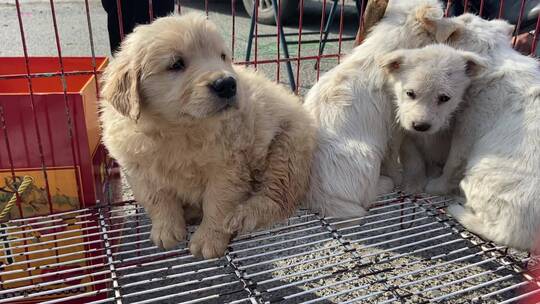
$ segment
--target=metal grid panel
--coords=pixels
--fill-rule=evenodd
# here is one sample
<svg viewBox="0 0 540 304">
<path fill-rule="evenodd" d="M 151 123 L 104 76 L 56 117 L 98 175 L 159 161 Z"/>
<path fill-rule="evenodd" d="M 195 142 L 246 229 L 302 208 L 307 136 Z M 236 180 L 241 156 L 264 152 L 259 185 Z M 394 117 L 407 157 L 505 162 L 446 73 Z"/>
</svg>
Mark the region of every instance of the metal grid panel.
<svg viewBox="0 0 540 304">
<path fill-rule="evenodd" d="M 63 298 L 49 299 L 45 304 L 74 300 L 96 303 L 361 303 L 417 303 L 439 301 L 447 303 L 497 303 L 525 298 L 538 293 L 535 281 L 523 271 L 528 256 L 507 253 L 504 248 L 492 245 L 467 232 L 442 211 L 449 201 L 442 198 L 416 197 L 394 194 L 378 202 L 367 216 L 347 220 L 327 219 L 302 211 L 286 222 L 271 229 L 240 236 L 232 242 L 226 256 L 220 259 L 202 260 L 193 257 L 184 244 L 172 251 L 160 251 L 149 240 L 150 223 L 142 208 L 132 201 L 113 206 L 105 206 L 30 219 L 12 220 L 2 232 L 8 237 L 1 244 L 9 243 L 11 249 L 0 251 L 0 259 L 17 258 L 9 272 L 2 272 L 2 286 L 11 286 L 0 290 L 0 303 L 32 299 L 63 291 Z M 40 250 L 43 243 L 55 243 L 52 250 Z M 30 275 L 25 278 L 9 277 L 26 271 Z"/>
<path fill-rule="evenodd" d="M 366 217 L 349 220 L 324 219 L 304 211 L 285 223 L 272 229 L 241 236 L 233 242 L 226 258 L 203 261 L 192 257 L 184 245 L 172 251 L 161 252 L 149 240 L 150 221 L 133 201 L 34 218 L 14 220 L 0 226 L 0 262 L 8 261 L 9 267 L 0 264 L 0 303 L 31 300 L 53 303 L 70 301 L 100 303 L 226 303 L 357 303 L 429 302 L 436 301 L 452 303 L 525 301 L 540 293 L 535 279 L 522 270 L 530 258 L 483 241 L 467 232 L 441 210 L 449 203 L 441 198 L 423 198 L 394 194 L 379 202 Z M 247 23 L 235 14 L 240 0 L 230 0 L 230 34 L 231 45 L 236 62 L 254 65 L 279 82 L 285 82 L 285 63 L 292 62 L 298 93 L 303 94 L 322 72 L 336 64 L 351 44 L 342 44 L 345 5 L 351 1 L 321 1 L 320 10 L 324 11 L 335 3 L 340 26 L 329 34 L 338 45 L 322 54 L 316 48 L 308 48 L 309 42 L 319 44 L 324 34 L 325 14 L 321 14 L 320 28 L 312 33 L 303 28 L 304 0 L 300 0 L 298 27 L 283 33 L 276 27 L 254 24 L 253 57 L 242 61 Z M 62 23 L 56 20 L 55 0 L 44 4 L 45 10 L 51 14 L 50 26 L 54 35 L 54 53 L 61 67 L 56 73 L 33 73 L 28 67 L 25 73 L 0 76 L 0 80 L 31 79 L 60 76 L 65 100 L 66 96 L 65 79 L 74 75 L 98 75 L 95 64 L 89 70 L 69 72 L 63 69 L 63 55 L 70 51 L 60 40 Z M 14 0 L 13 12 L 22 43 L 22 53 L 27 64 L 29 56 L 26 39 L 31 31 L 21 13 L 27 2 Z M 94 36 L 91 23 L 93 1 L 81 1 L 84 18 L 80 26 L 87 27 L 91 57 L 95 62 Z M 290 43 L 297 45 L 287 60 L 282 52 L 284 34 Z M 272 52 L 266 53 L 259 50 L 265 41 L 275 41 L 277 48 Z M 516 32 L 521 28 L 525 0 L 520 0 Z M 211 19 L 216 17 L 209 7 L 225 4 L 204 2 L 204 9 Z M 189 5 L 200 1 L 182 0 L 176 8 L 187 12 Z M 40 149 L 40 158 L 48 195 L 47 167 Z M 3 109 L 0 107 L 0 124 L 7 135 Z M 11 159 L 10 145 L 6 134 L 4 143 Z M 38 135 L 33 141 L 41 147 L 42 138 Z M 64 129 L 71 134 L 73 126 L 69 122 Z M 72 114 L 66 105 L 66 116 L 68 123 Z M 532 43 L 531 53 L 535 53 L 536 43 Z M 33 93 L 32 82 L 28 80 L 29 89 Z M 36 113 L 33 109 L 30 116 L 35 119 Z M 59 294 L 63 297 L 43 298 Z M 536 30 L 533 41 L 538 41 Z"/>
</svg>

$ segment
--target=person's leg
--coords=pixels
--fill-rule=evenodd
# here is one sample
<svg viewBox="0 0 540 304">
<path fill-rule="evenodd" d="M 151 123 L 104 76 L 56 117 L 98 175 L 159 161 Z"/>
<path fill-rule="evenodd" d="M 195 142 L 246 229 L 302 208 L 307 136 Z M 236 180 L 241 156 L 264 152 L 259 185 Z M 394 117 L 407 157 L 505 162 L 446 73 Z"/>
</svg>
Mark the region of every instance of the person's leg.
<svg viewBox="0 0 540 304">
<path fill-rule="evenodd" d="M 102 5 L 107 13 L 108 17 L 108 27 L 111 50 L 113 54 L 118 50 L 122 39 L 122 35 L 127 35 L 132 32 L 137 24 L 145 24 L 150 22 L 149 1 L 147 0 L 121 0 L 122 33 L 120 31 L 117 4 L 117 0 L 102 0 Z M 153 0 L 152 3 L 154 18 L 165 16 L 173 12 L 174 10 L 174 0 Z"/>
<path fill-rule="evenodd" d="M 127 0 L 131 3 L 130 8 L 130 12 L 132 19 L 132 24 L 130 24 L 131 27 L 129 32 L 133 31 L 134 27 L 139 24 L 146 24 L 150 22 L 149 0 Z M 154 0 L 151 2 L 159 2 L 159 0 Z M 152 5 L 155 6 L 155 4 Z"/>
<path fill-rule="evenodd" d="M 458 16 L 464 13 L 463 5 L 462 1 L 452 1 L 449 8 L 448 13 L 448 15 L 449 17 L 454 16 Z M 442 0 L 445 10 L 448 2 L 448 0 Z"/>
<path fill-rule="evenodd" d="M 136 9 L 132 11 L 134 22 L 133 26 L 136 26 L 138 24 L 146 24 L 151 22 L 150 17 L 151 15 L 149 9 L 149 0 L 129 0 L 137 4 Z M 154 19 L 157 18 L 166 16 L 174 12 L 175 0 L 152 0 L 152 14 Z"/>
<path fill-rule="evenodd" d="M 123 20 L 124 28 L 124 36 L 127 35 L 133 31 L 137 24 L 145 24 L 149 22 L 149 9 L 148 0 L 122 0 L 122 12 L 125 17 Z M 153 0 L 158 1 L 160 0 Z"/>
<path fill-rule="evenodd" d="M 166 16 L 174 12 L 175 5 L 175 1 L 173 0 L 160 0 L 158 1 L 154 0 L 152 4 L 153 7 L 154 17 L 155 18 Z"/>
<path fill-rule="evenodd" d="M 114 55 L 118 49 L 123 38 L 126 35 L 132 32 L 135 25 L 135 21 L 134 14 L 140 9 L 145 9 L 140 6 L 145 0 L 120 0 L 121 11 L 120 16 L 118 11 L 117 0 L 102 0 L 102 4 L 107 14 L 108 29 L 111 52 Z M 119 25 L 119 19 L 121 18 L 122 26 Z"/>
<path fill-rule="evenodd" d="M 120 45 L 121 39 L 120 31 L 118 22 L 118 18 L 116 0 L 101 0 L 103 7 L 107 14 L 107 26 L 108 30 L 111 53 L 114 54 Z"/>
</svg>

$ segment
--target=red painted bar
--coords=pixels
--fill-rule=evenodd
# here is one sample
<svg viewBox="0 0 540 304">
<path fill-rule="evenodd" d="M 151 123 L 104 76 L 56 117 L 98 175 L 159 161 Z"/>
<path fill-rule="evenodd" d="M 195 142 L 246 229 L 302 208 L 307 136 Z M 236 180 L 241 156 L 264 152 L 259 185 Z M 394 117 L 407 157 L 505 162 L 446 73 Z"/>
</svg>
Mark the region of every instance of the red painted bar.
<svg viewBox="0 0 540 304">
<path fill-rule="evenodd" d="M 301 85 L 300 75 L 301 59 L 301 54 L 302 34 L 303 26 L 304 4 L 304 0 L 300 0 L 299 8 L 300 8 L 299 14 L 298 33 L 298 40 L 297 61 L 296 82 L 296 89 L 295 93 L 297 94 L 299 93 L 299 89 Z"/>
</svg>

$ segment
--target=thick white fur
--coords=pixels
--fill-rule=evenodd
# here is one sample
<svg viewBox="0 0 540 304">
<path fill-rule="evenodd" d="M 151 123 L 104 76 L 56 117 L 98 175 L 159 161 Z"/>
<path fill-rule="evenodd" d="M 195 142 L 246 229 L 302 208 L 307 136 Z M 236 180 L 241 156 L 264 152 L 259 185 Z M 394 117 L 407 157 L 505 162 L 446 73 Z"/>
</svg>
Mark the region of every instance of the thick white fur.
<svg viewBox="0 0 540 304">
<path fill-rule="evenodd" d="M 458 119 L 450 153 L 441 177 L 428 185 L 427 190 L 434 192 L 445 192 L 454 187 L 449 181 L 454 176 L 465 175 L 459 185 L 466 198 L 464 206 L 454 205 L 449 208 L 450 213 L 468 229 L 497 243 L 527 250 L 534 250 L 533 245 L 538 237 L 540 225 L 540 125 L 540 72 L 537 60 L 522 55 L 512 49 L 509 40 L 513 27 L 503 21 L 487 21 L 475 16 L 468 14 L 447 20 L 439 25 L 439 29 L 451 22 L 461 26 L 448 42 L 455 47 L 479 53 L 488 58 L 488 75 L 482 79 L 475 81 L 467 94 L 469 106 Z"/>
<path fill-rule="evenodd" d="M 363 215 L 377 194 L 392 191 L 393 183 L 391 179 L 381 175 L 381 163 L 386 153 L 391 134 L 391 127 L 394 121 L 394 108 L 392 100 L 392 94 L 385 89 L 386 74 L 381 70 L 375 60 L 377 56 L 402 48 L 416 48 L 435 42 L 435 37 L 425 29 L 432 25 L 430 19 L 442 18 L 443 12 L 439 0 L 395 1 L 390 1 L 384 18 L 372 30 L 365 41 L 359 46 L 339 65 L 324 75 L 305 97 L 305 107 L 315 116 L 319 126 L 319 147 L 315 154 L 312 175 L 310 192 L 307 198 L 309 206 L 326 216 L 347 217 Z"/>
<path fill-rule="evenodd" d="M 223 255 L 233 233 L 247 231 L 270 224 L 277 220 L 291 215 L 307 190 L 316 132 L 313 119 L 302 107 L 298 98 L 277 84 L 248 69 L 232 65 L 228 50 L 216 27 L 200 14 L 159 18 L 150 25 L 139 26 L 126 39 L 104 73 L 103 98 L 100 118 L 103 126 L 103 141 L 111 154 L 125 170 L 136 199 L 143 205 L 152 221 L 151 238 L 156 245 L 170 250 L 186 237 L 186 221 L 197 219 L 202 222 L 189 241 L 192 254 L 208 258 Z M 233 76 L 237 81 L 236 97 L 225 100 L 211 91 L 210 86 L 215 80 L 224 76 Z M 182 57 L 185 69 L 171 68 Z"/>
<path fill-rule="evenodd" d="M 400 150 L 400 160 L 403 168 L 404 190 L 411 193 L 423 192 L 428 177 L 434 178 L 439 176 L 448 154 L 453 126 L 454 116 L 463 104 L 463 96 L 472 79 L 481 75 L 486 64 L 485 59 L 471 52 L 459 51 L 442 44 L 434 44 L 419 49 L 401 50 L 395 51 L 383 56 L 380 60 L 382 66 L 389 76 L 388 83 L 395 95 L 396 111 L 396 118 L 400 127 L 398 131 L 404 132 L 403 141 L 400 149 L 400 136 L 393 136 L 391 150 Z M 413 127 L 418 124 L 422 124 L 430 126 L 427 130 L 417 130 Z"/>
</svg>

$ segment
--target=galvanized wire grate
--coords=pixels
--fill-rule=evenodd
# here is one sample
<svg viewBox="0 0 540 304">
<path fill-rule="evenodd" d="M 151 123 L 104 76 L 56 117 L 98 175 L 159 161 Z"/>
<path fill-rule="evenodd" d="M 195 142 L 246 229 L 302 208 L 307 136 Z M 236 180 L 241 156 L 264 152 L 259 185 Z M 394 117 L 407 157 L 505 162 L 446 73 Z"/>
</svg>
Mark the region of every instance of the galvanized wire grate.
<svg viewBox="0 0 540 304">
<path fill-rule="evenodd" d="M 160 251 L 148 240 L 151 223 L 140 206 L 132 202 L 75 211 L 29 219 L 14 220 L 2 225 L 0 244 L 1 278 L 0 303 L 35 299 L 42 303 L 55 303 L 69 301 L 100 303 L 362 303 L 420 303 L 441 301 L 447 303 L 488 303 L 511 302 L 540 293 L 534 278 L 523 271 L 529 257 L 485 242 L 466 231 L 442 211 L 449 201 L 438 197 L 417 197 L 393 194 L 378 202 L 366 217 L 345 220 L 325 219 L 303 210 L 283 224 L 267 230 L 240 236 L 231 244 L 227 256 L 221 259 L 201 260 L 191 256 L 185 245 L 171 251 Z"/>
<path fill-rule="evenodd" d="M 434 302 L 455 303 L 534 302 L 533 297 L 540 295 L 536 278 L 524 270 L 535 260 L 522 253 L 512 252 L 484 241 L 469 233 L 441 210 L 450 202 L 446 199 L 393 194 L 378 202 L 366 217 L 348 220 L 324 219 L 304 211 L 275 228 L 238 237 L 231 245 L 228 255 L 223 259 L 203 260 L 194 258 L 184 246 L 165 252 L 158 250 L 148 239 L 151 225 L 142 208 L 132 201 L 37 217 L 16 219 L 0 224 L 0 303 L 66 303 L 339 303 L 417 303 Z M 83 164 L 74 155 L 77 125 L 74 112 L 67 107 L 68 91 L 65 81 L 76 75 L 100 75 L 96 55 L 108 54 L 106 43 L 106 16 L 98 1 L 15 1 L 4 4 L 7 30 L 3 55 L 21 56 L 22 69 L 0 75 L 0 81 L 24 80 L 24 86 L 29 85 L 26 113 L 34 122 L 19 126 L 5 110 L 10 104 L 4 95 L 0 116 L 5 154 L 15 155 L 19 131 L 33 125 L 36 131 L 20 138 L 28 159 L 37 157 L 35 164 L 15 164 L 10 158 L 3 168 L 14 181 L 14 172 L 31 167 L 43 176 L 42 185 L 44 189 L 64 188 L 67 183 L 49 184 L 50 169 L 56 169 L 54 155 L 49 161 L 39 130 L 67 131 L 67 165 L 75 170 Z M 175 11 L 200 10 L 217 22 L 232 50 L 237 63 L 249 62 L 279 82 L 293 79 L 301 94 L 305 93 L 325 70 L 334 66 L 343 53 L 351 47 L 343 37 L 355 35 L 357 15 L 346 8 L 351 1 L 317 1 L 318 5 L 302 1 L 298 19 L 283 33 L 278 27 L 259 24 L 237 9 L 242 1 L 199 1 L 181 0 Z M 59 85 L 66 124 L 55 128 L 48 123 L 40 127 L 41 112 L 36 110 L 42 95 L 33 89 L 31 79 L 47 79 Z M 524 18 L 525 7 L 534 2 L 522 0 L 514 3 L 516 34 L 540 28 L 540 17 Z M 50 55 L 55 68 L 47 73 L 34 71 L 28 64 L 34 60 L 29 54 Z M 90 56 L 92 64 L 72 71 L 64 69 L 68 59 L 61 54 Z M 327 46 L 323 54 L 320 43 L 327 32 L 337 44 Z M 246 58 L 248 40 L 253 43 L 253 56 Z M 331 11 L 335 13 L 333 26 L 325 30 Z M 49 190 L 42 190 L 47 196 L 48 207 L 53 210 Z M 86 49 L 84 37 L 87 30 L 90 47 Z M 284 47 L 290 47 L 290 58 L 285 58 Z M 531 53 L 537 54 L 536 43 L 531 43 Z M 255 34 L 250 39 L 248 32 L 252 24 Z M 39 147 L 33 155 L 27 145 Z M 53 44 L 44 43 L 47 36 L 53 39 Z M 498 8 L 498 15 L 511 13 Z M 362 12 L 366 1 L 358 1 Z M 74 183 L 75 191 L 80 193 L 79 184 Z M 292 74 L 285 66 L 291 62 Z M 479 14 L 485 8 L 481 0 Z M 532 40 L 538 41 L 537 30 Z M 336 9 L 323 14 L 331 6 Z M 123 10 L 117 9 L 121 19 Z"/>
</svg>

